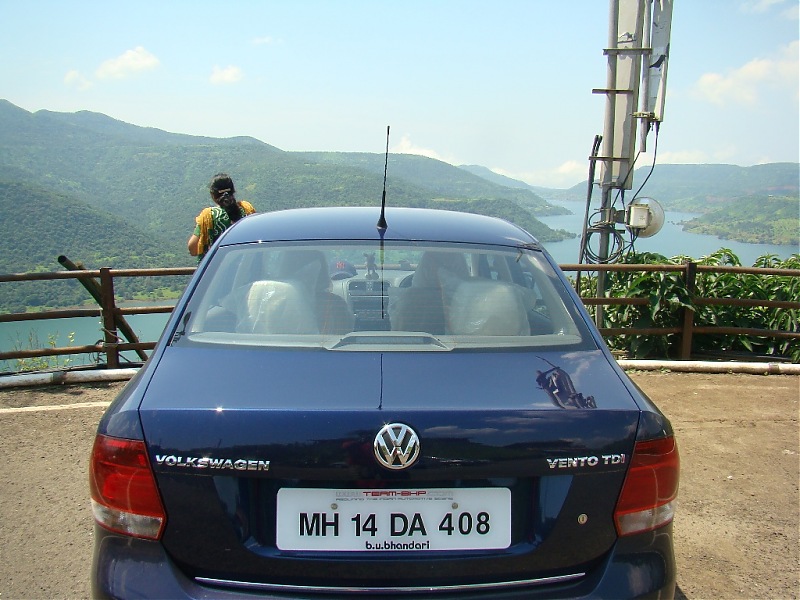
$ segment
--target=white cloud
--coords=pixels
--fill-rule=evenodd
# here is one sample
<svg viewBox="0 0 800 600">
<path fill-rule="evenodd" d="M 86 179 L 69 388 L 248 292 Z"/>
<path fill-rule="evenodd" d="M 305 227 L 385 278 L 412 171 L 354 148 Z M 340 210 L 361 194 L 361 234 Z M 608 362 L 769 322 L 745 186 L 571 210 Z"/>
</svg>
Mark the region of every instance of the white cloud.
<svg viewBox="0 0 800 600">
<path fill-rule="evenodd" d="M 514 171 L 498 167 L 490 167 L 478 160 L 464 161 L 415 144 L 408 135 L 403 135 L 398 143 L 390 146 L 390 154 L 409 154 L 422 156 L 455 165 L 468 164 L 477 164 L 485 166 L 495 173 L 501 175 L 536 186 L 556 188 L 563 188 L 570 187 L 581 181 L 586 179 L 588 172 L 588 162 L 568 161 L 553 169 L 543 169 L 532 171 Z"/>
<path fill-rule="evenodd" d="M 796 20 L 800 19 L 800 5 L 790 1 L 787 7 L 787 0 L 743 0 L 740 5 L 740 12 L 756 14 L 769 12 L 774 7 L 780 7 L 780 17 L 789 20 Z"/>
<path fill-rule="evenodd" d="M 64 82 L 67 86 L 76 88 L 80 91 L 86 90 L 92 87 L 93 83 L 76 70 L 69 70 L 64 77 Z"/>
<path fill-rule="evenodd" d="M 221 85 L 237 83 L 243 78 L 243 71 L 238 67 L 230 65 L 224 68 L 214 66 L 209 81 L 215 85 Z"/>
<path fill-rule="evenodd" d="M 560 176 L 577 177 L 585 176 L 588 171 L 589 165 L 588 159 L 586 162 L 580 162 L 571 160 L 564 163 L 557 168 L 555 172 Z"/>
<path fill-rule="evenodd" d="M 257 37 L 252 40 L 252 44 L 257 46 L 262 45 L 273 45 L 277 43 L 276 39 L 270 36 L 264 36 L 260 37 Z"/>
<path fill-rule="evenodd" d="M 390 153 L 419 155 L 446 162 L 450 162 L 443 158 L 440 154 L 433 150 L 415 145 L 407 135 L 403 135 L 399 143 L 390 148 Z"/>
<path fill-rule="evenodd" d="M 121 79 L 140 72 L 155 69 L 160 65 L 159 59 L 140 46 L 132 50 L 127 51 L 118 57 L 106 61 L 101 64 L 96 71 L 96 76 L 100 79 L 112 78 L 113 79 Z"/>
<path fill-rule="evenodd" d="M 769 11 L 774 6 L 782 4 L 786 1 L 784 0 L 745 0 L 741 5 L 742 11 L 746 13 L 763 13 Z"/>
<path fill-rule="evenodd" d="M 500 175 L 514 179 L 519 179 L 519 175 L 517 175 L 503 168 L 497 167 L 492 167 L 488 169 L 496 174 Z"/>
<path fill-rule="evenodd" d="M 781 16 L 788 20 L 800 20 L 800 5 L 794 5 L 782 11 Z"/>
<path fill-rule="evenodd" d="M 554 168 L 520 172 L 514 172 L 500 168 L 492 168 L 492 172 L 536 186 L 554 188 L 568 188 L 588 178 L 589 161 L 583 162 L 569 160 Z"/>
<path fill-rule="evenodd" d="M 782 49 L 782 54 L 778 66 L 779 73 L 780 77 L 789 78 L 787 85 L 793 85 L 796 89 L 798 78 L 798 56 L 800 53 L 800 41 L 796 40 Z"/>
<path fill-rule="evenodd" d="M 774 163 L 777 161 L 775 159 L 769 156 L 762 156 L 757 158 L 752 163 L 756 165 L 760 165 Z"/>
<path fill-rule="evenodd" d="M 725 105 L 729 99 L 739 104 L 754 105 L 757 98 L 754 80 L 747 80 L 745 73 L 740 70 L 727 76 L 716 73 L 707 73 L 701 76 L 695 86 L 696 94 L 713 104 L 720 106 Z M 754 69 L 748 69 L 752 74 Z"/>
<path fill-rule="evenodd" d="M 706 150 L 690 149 L 671 151 L 659 151 L 657 158 L 657 164 L 738 164 L 736 159 L 740 154 L 740 149 L 729 145 L 727 146 L 721 146 L 710 152 Z M 652 162 L 652 155 L 649 153 L 643 153 L 639 158 L 637 166 L 641 166 Z"/>
<path fill-rule="evenodd" d="M 797 99 L 798 81 L 798 42 L 795 41 L 781 49 L 777 55 L 771 58 L 757 58 L 726 74 L 714 73 L 707 73 L 701 76 L 693 90 L 695 95 L 717 106 L 724 106 L 731 103 L 748 106 L 754 106 L 761 100 L 764 88 L 768 86 L 770 94 L 788 91 Z"/>
<path fill-rule="evenodd" d="M 701 150 L 681 150 L 672 152 L 664 151 L 660 151 L 657 158 L 658 164 L 704 164 L 710 162 L 710 158 L 708 152 Z M 647 164 L 647 162 L 652 162 L 652 158 L 645 154 L 642 154 L 639 160 L 646 161 L 641 164 Z"/>
</svg>

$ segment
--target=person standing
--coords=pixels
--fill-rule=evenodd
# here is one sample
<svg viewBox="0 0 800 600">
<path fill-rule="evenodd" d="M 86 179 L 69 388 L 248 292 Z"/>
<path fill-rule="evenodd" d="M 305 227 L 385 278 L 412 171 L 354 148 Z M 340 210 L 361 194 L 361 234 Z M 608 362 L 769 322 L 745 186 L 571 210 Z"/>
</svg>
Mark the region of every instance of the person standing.
<svg viewBox="0 0 800 600">
<path fill-rule="evenodd" d="M 244 217 L 255 212 L 255 208 L 248 201 L 236 201 L 234 183 L 229 175 L 225 173 L 217 173 L 212 179 L 209 185 L 210 195 L 216 206 L 204 208 L 195 219 L 196 226 L 187 243 L 189 254 L 201 259 L 219 236 L 235 222 Z"/>
</svg>

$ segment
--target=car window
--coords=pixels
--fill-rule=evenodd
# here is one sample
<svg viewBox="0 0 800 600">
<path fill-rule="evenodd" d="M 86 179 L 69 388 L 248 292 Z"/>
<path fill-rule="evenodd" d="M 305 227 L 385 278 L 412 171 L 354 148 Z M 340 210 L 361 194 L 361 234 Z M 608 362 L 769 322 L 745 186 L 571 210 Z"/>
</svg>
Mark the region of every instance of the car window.
<svg viewBox="0 0 800 600">
<path fill-rule="evenodd" d="M 175 344 L 232 344 L 326 348 L 330 350 L 450 350 L 467 348 L 575 345 L 590 341 L 585 326 L 563 284 L 539 251 L 514 248 L 451 244 L 395 243 L 277 244 L 261 243 L 221 248 L 211 260 L 187 306 L 185 335 L 179 336 Z"/>
</svg>

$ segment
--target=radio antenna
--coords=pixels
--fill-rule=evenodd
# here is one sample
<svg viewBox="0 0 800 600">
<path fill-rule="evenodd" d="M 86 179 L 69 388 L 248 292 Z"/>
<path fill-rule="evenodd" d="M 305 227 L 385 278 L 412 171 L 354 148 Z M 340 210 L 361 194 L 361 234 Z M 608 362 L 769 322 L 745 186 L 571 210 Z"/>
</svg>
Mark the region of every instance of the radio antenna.
<svg viewBox="0 0 800 600">
<path fill-rule="evenodd" d="M 386 142 L 385 163 L 381 209 L 380 217 L 377 223 L 377 228 L 384 230 L 388 227 L 385 217 L 386 191 L 386 187 L 388 164 L 389 138 L 390 126 L 387 126 Z"/>
</svg>

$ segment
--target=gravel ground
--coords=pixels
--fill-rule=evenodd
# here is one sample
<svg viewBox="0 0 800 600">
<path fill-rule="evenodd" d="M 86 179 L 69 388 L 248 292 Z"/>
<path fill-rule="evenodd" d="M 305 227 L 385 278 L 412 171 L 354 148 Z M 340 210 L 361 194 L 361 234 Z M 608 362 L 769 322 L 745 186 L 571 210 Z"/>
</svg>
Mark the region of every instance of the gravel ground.
<svg viewBox="0 0 800 600">
<path fill-rule="evenodd" d="M 800 376 L 714 375 L 634 371 L 631 376 L 674 422 L 682 461 L 681 487 L 675 526 L 675 547 L 678 564 L 678 598 L 800 598 L 800 498 L 798 490 L 800 467 L 800 443 L 798 423 Z M 0 390 L 0 483 L 0 600 L 24 598 L 88 598 L 92 547 L 92 519 L 88 502 L 87 465 L 96 425 L 106 405 L 125 384 L 117 383 Z"/>
</svg>

